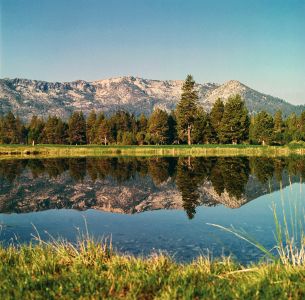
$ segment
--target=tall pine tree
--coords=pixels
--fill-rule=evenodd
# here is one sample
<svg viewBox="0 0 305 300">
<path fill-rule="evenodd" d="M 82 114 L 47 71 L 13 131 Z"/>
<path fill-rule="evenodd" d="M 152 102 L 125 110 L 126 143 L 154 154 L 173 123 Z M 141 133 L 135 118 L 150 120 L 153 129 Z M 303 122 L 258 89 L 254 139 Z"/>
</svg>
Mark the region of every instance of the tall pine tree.
<svg viewBox="0 0 305 300">
<path fill-rule="evenodd" d="M 1 142 L 4 143 L 11 144 L 15 144 L 22 143 L 23 141 L 24 128 L 22 125 L 21 120 L 17 117 L 11 112 L 8 112 L 3 118 L 1 122 Z"/>
<path fill-rule="evenodd" d="M 284 128 L 284 124 L 282 116 L 282 111 L 280 110 L 276 112 L 274 116 L 274 124 L 273 139 L 274 143 L 281 145 L 284 141 L 284 134 L 283 136 Z"/>
<path fill-rule="evenodd" d="M 43 134 L 43 143 L 48 144 L 55 144 L 57 139 L 56 134 L 56 130 L 59 120 L 56 116 L 49 116 L 46 123 L 44 127 Z"/>
<path fill-rule="evenodd" d="M 35 143 L 41 143 L 42 141 L 43 135 L 43 131 L 45 124 L 43 120 L 35 115 L 33 116 L 32 117 L 30 123 L 28 127 L 28 143 L 32 144 L 34 147 Z"/>
<path fill-rule="evenodd" d="M 223 117 L 221 122 L 220 131 L 220 141 L 223 143 L 228 143 L 237 144 L 247 140 L 249 135 L 249 121 L 248 112 L 245 105 L 244 101 L 241 99 L 240 95 L 235 95 L 237 96 L 230 97 L 225 105 Z"/>
<path fill-rule="evenodd" d="M 197 115 L 195 119 L 192 134 L 192 141 L 193 143 L 202 144 L 206 141 L 208 137 L 207 134 L 208 132 L 206 130 L 208 120 L 208 116 L 207 114 L 202 107 L 201 107 L 197 109 Z"/>
<path fill-rule="evenodd" d="M 105 145 L 109 144 L 111 137 L 111 125 L 110 120 L 109 120 L 105 117 L 100 119 L 99 124 L 97 130 L 98 139 L 99 143 L 101 143 Z"/>
<path fill-rule="evenodd" d="M 96 136 L 96 126 L 97 116 L 95 111 L 93 110 L 92 110 L 89 115 L 87 119 L 86 126 L 86 130 L 87 144 L 93 144 Z"/>
<path fill-rule="evenodd" d="M 168 114 L 164 111 L 158 108 L 152 113 L 152 114 L 149 120 L 148 130 L 152 143 L 157 144 L 166 144 L 169 138 L 169 131 Z"/>
<path fill-rule="evenodd" d="M 295 113 L 291 113 L 286 120 L 285 137 L 285 141 L 288 143 L 294 140 L 300 140 L 300 136 L 298 132 L 298 119 L 296 114 Z"/>
<path fill-rule="evenodd" d="M 63 121 L 59 118 L 55 130 L 55 143 L 58 144 L 66 144 L 69 142 L 68 137 L 68 125 L 67 123 Z"/>
<path fill-rule="evenodd" d="M 250 125 L 254 127 L 251 130 L 253 137 L 254 140 L 263 145 L 269 144 L 272 142 L 273 138 L 274 123 L 273 118 L 271 115 L 264 111 L 261 111 L 263 112 L 259 112 L 254 118 L 254 122 Z"/>
<path fill-rule="evenodd" d="M 78 112 L 76 111 L 77 112 L 73 112 L 72 116 L 69 119 L 68 126 L 69 126 L 68 130 L 69 140 L 70 144 L 85 144 L 86 142 L 86 122 L 84 116 L 82 112 Z"/>
<path fill-rule="evenodd" d="M 304 142 L 305 138 L 305 111 L 303 111 L 300 116 L 299 119 L 299 129 L 301 138 Z"/>
<path fill-rule="evenodd" d="M 224 112 L 224 104 L 223 102 L 219 97 L 215 102 L 211 110 L 210 114 L 210 118 L 211 124 L 213 128 L 213 132 L 217 135 L 214 137 L 215 141 L 219 142 L 220 130 L 222 120 Z"/>
<path fill-rule="evenodd" d="M 192 142 L 192 130 L 194 126 L 194 123 L 196 119 L 198 108 L 198 92 L 195 88 L 195 82 L 192 75 L 188 75 L 182 87 L 182 91 L 181 98 L 177 106 L 176 117 L 177 115 L 177 126 L 178 134 L 179 138 L 183 141 L 187 140 L 189 146 Z"/>
</svg>

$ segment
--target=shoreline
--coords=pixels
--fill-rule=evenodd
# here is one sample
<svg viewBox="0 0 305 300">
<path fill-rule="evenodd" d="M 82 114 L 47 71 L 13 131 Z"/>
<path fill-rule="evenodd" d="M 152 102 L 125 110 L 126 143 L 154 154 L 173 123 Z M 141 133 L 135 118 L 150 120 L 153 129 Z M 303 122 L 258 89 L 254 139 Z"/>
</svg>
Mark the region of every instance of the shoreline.
<svg viewBox="0 0 305 300">
<path fill-rule="evenodd" d="M 305 155 L 305 147 L 299 146 L 278 146 L 244 145 L 213 145 L 165 145 L 125 146 L 113 145 L 109 146 L 93 145 L 37 145 L 33 146 L 27 145 L 0 145 L 0 159 L 15 158 L 30 158 L 75 157 L 87 157 L 91 156 L 95 157 L 112 156 L 118 157 L 123 156 L 145 156 L 149 157 L 162 156 L 185 156 L 198 157 L 221 156 L 276 156 Z"/>
<path fill-rule="evenodd" d="M 0 245 L 0 278 L 1 282 L 0 295 L 2 299 L 12 298 L 17 299 L 38 298 L 53 299 L 57 298 L 74 299 L 78 298 L 129 299 L 242 299 L 301 299 L 305 292 L 304 279 L 305 265 L 282 264 L 275 262 L 262 262 L 244 266 L 228 257 L 224 257 L 216 260 L 202 256 L 189 263 L 177 263 L 170 256 L 152 253 L 149 257 L 137 257 L 130 255 L 118 253 L 106 244 L 96 243 L 90 240 L 81 241 L 76 246 L 65 242 L 59 242 L 48 243 L 38 240 L 36 245 L 21 245 L 17 247 L 10 246 L 6 248 Z"/>
</svg>

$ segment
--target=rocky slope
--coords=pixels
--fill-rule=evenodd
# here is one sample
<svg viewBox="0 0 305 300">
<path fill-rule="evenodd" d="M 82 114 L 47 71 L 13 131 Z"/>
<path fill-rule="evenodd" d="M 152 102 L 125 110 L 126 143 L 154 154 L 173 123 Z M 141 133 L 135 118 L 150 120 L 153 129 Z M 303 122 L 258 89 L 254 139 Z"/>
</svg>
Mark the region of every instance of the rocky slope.
<svg viewBox="0 0 305 300">
<path fill-rule="evenodd" d="M 110 113 L 120 109 L 128 111 L 137 115 L 141 113 L 149 114 L 157 107 L 165 109 L 169 111 L 174 109 L 179 100 L 183 81 L 179 80 L 170 80 L 166 81 L 156 80 L 150 80 L 129 76 L 131 77 L 121 77 L 89 82 L 81 80 L 70 82 L 50 82 L 22 79 L 0 79 L 0 114 L 4 114 L 10 110 L 17 114 L 25 120 L 29 120 L 33 114 L 46 117 L 50 114 L 54 114 L 66 118 L 75 110 L 82 110 L 86 114 L 93 109 Z M 213 83 L 197 84 L 197 88 L 199 92 L 200 102 L 205 109 L 209 110 L 217 98 L 221 98 L 225 100 L 231 95 L 240 94 L 246 102 L 249 112 L 254 113 L 263 109 L 273 113 L 280 108 L 286 116 L 292 112 L 300 113 L 305 107 L 305 106 L 295 106 L 278 98 L 260 93 L 248 87 L 237 81 L 232 80 L 221 85 Z"/>
</svg>

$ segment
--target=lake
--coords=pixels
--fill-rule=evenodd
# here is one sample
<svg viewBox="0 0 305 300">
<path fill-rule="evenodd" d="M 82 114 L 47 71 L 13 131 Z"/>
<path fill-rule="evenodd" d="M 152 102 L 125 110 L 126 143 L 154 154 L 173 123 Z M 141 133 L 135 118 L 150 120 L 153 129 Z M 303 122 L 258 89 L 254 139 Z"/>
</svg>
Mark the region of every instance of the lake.
<svg viewBox="0 0 305 300">
<path fill-rule="evenodd" d="M 260 260 L 262 254 L 257 248 L 229 233 L 210 225 L 214 224 L 241 229 L 268 248 L 275 246 L 274 233 L 275 228 L 272 208 L 275 204 L 281 221 L 284 210 L 287 214 L 288 222 L 302 218 L 304 202 L 303 181 L 305 174 L 305 157 L 279 157 L 275 158 L 259 157 L 205 157 L 119 158 L 81 158 L 0 160 L 0 239 L 4 245 L 30 242 L 38 234 L 45 240 L 61 238 L 74 242 L 88 229 L 90 235 L 97 239 L 111 239 L 113 246 L 121 252 L 139 255 L 148 255 L 154 252 L 166 252 L 179 261 L 189 261 L 201 254 L 209 254 L 213 257 L 224 255 L 231 255 L 243 263 Z"/>
</svg>

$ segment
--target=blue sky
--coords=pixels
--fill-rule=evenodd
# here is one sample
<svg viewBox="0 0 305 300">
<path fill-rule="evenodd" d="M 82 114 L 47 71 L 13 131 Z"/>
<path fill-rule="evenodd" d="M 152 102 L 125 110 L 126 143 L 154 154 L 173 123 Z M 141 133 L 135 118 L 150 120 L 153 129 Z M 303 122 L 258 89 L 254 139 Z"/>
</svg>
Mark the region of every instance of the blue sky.
<svg viewBox="0 0 305 300">
<path fill-rule="evenodd" d="M 305 0 L 299 0 L 192 0 L 50 0 L 1 0 L 1 38 L 0 42 L 1 58 L 0 77 L 17 77 L 53 81 L 70 81 L 78 79 L 93 80 L 126 75 L 138 76 L 151 79 L 184 79 L 189 72 L 194 75 L 196 82 L 222 82 L 232 79 L 236 79 L 257 90 L 283 98 L 295 104 L 305 103 Z"/>
</svg>

